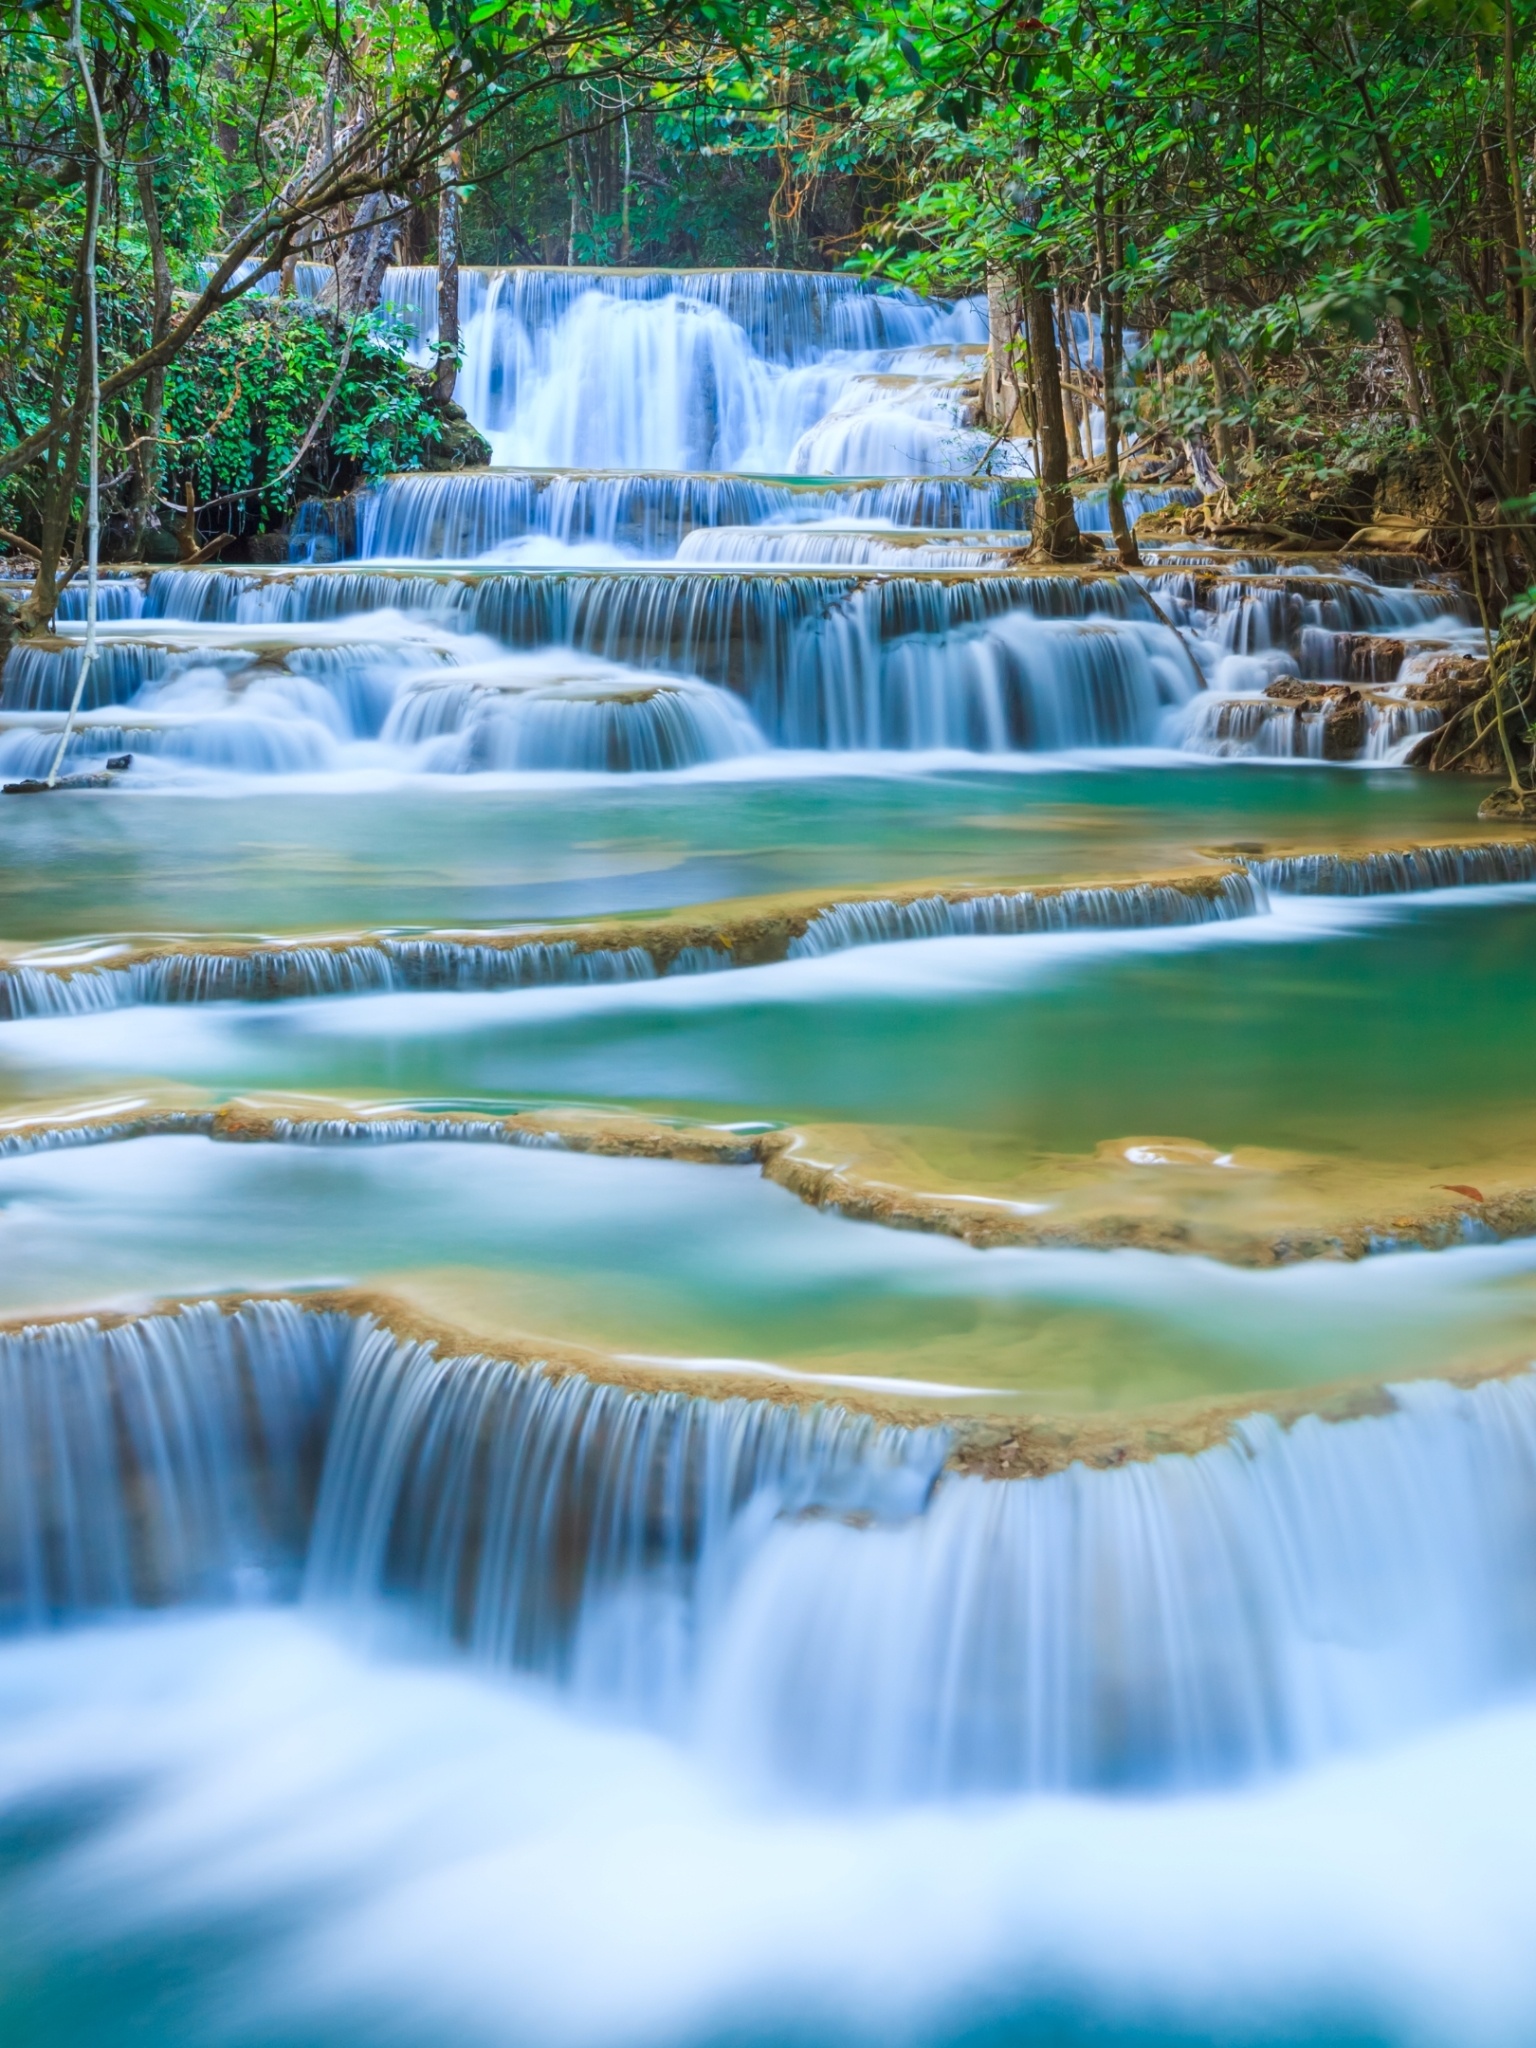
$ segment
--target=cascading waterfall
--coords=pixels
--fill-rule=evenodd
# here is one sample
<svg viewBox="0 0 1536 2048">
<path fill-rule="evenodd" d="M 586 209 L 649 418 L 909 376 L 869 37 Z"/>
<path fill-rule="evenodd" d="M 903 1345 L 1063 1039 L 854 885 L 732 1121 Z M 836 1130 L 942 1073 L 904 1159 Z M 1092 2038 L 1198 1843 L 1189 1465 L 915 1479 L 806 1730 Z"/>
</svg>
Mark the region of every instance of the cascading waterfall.
<svg viewBox="0 0 1536 2048">
<path fill-rule="evenodd" d="M 574 576 L 546 573 L 491 575 L 477 580 L 474 624 L 505 644 L 530 648 L 560 642 L 625 665 L 698 676 L 741 695 L 762 732 L 778 746 L 1002 749 L 1152 740 L 1165 710 L 1186 701 L 1198 683 L 1173 634 L 1145 616 L 1137 587 L 1111 578 L 862 576 L 832 573 L 702 572 Z"/>
<path fill-rule="evenodd" d="M 211 1304 L 119 1326 L 67 1323 L 0 1335 L 0 1619 L 7 1627 L 33 1627 L 86 1612 L 125 1606 L 264 1597 L 291 1588 L 303 1554 L 347 1330 L 344 1318 L 307 1315 L 287 1302 L 249 1303 L 228 1316 Z"/>
<path fill-rule="evenodd" d="M 1347 855 L 1330 853 L 1249 859 L 1248 872 L 1267 887 L 1281 893 L 1358 897 L 1536 881 L 1536 842 L 1520 841 L 1481 845 L 1433 846 Z"/>
<path fill-rule="evenodd" d="M 1017 573 L 1034 490 L 1027 477 L 979 476 L 971 417 L 985 324 L 976 305 L 945 306 L 839 274 L 513 270 L 462 273 L 465 402 L 524 468 L 398 478 L 301 519 L 293 550 L 312 566 L 286 572 L 174 569 L 105 584 L 105 634 L 65 759 L 76 772 L 125 758 L 138 781 L 198 772 L 317 776 L 360 766 L 430 773 L 676 773 L 772 748 L 998 753 L 1173 743 L 1202 753 L 1396 761 L 1439 724 L 1443 710 L 1396 690 L 1404 660 L 1472 647 L 1463 597 L 1446 583 L 1375 582 L 1355 563 L 1327 571 L 1259 556 L 1227 568 L 1154 566 L 1138 578 Z M 80 648 L 15 646 L 0 687 L 0 776 L 44 773 L 81 666 Z M 426 353 L 435 334 L 436 272 L 393 271 L 385 295 Z M 1098 361 L 1096 326 L 1074 316 L 1070 350 L 1084 366 Z M 1103 489 L 1079 496 L 1084 529 L 1108 526 Z M 71 586 L 60 609 L 61 636 L 77 635 L 82 592 Z M 232 634 L 224 646 L 174 644 L 174 627 Z M 525 670 L 515 658 L 565 649 L 582 662 Z M 1128 515 L 1193 493 L 1130 493 Z M 316 636 L 357 622 L 353 648 Z"/>
<path fill-rule="evenodd" d="M 972 936 L 1175 927 L 1260 915 L 1266 907 L 1263 892 L 1247 875 L 1225 877 L 1213 888 L 1202 890 L 1158 886 L 1008 893 L 953 900 L 936 896 L 900 903 L 888 900 L 850 902 L 819 913 L 789 948 L 790 958 L 816 957 L 855 946 L 953 936 Z"/>
<path fill-rule="evenodd" d="M 470 668 L 451 678 L 414 685 L 399 695 L 381 735 L 385 742 L 419 751 L 420 766 L 437 773 L 558 768 L 592 773 L 665 772 L 760 751 L 765 743 L 747 712 L 735 698 L 707 684 L 674 677 L 641 678 L 628 673 L 541 685 L 520 679 L 515 661 Z"/>
<path fill-rule="evenodd" d="M 138 582 L 133 578 L 104 576 L 97 586 L 97 617 L 103 621 L 119 621 L 141 617 L 143 610 L 143 592 Z M 84 621 L 87 609 L 87 590 L 82 582 L 74 581 L 59 593 L 56 616 L 61 620 Z"/>
<path fill-rule="evenodd" d="M 1006 750 L 1154 742 L 1166 715 L 1197 692 L 1200 678 L 1174 633 L 1156 620 L 1140 586 L 1127 577 L 702 568 L 606 572 L 483 570 L 468 575 L 307 570 L 271 575 L 188 572 L 151 581 L 149 611 L 167 620 L 165 646 L 136 644 L 138 686 L 127 693 L 138 717 L 79 727 L 75 758 L 122 750 L 261 772 L 300 772 L 338 764 L 338 746 L 371 737 L 425 770 L 515 769 L 668 770 L 775 747 Z M 14 686 L 27 711 L 62 710 L 77 671 L 75 650 L 28 649 Z M 0 766 L 25 771 L 48 741 L 45 727 L 0 738 Z M 228 628 L 227 642 L 176 647 L 174 620 Z M 356 646 L 306 647 L 306 637 L 356 615 Z M 379 650 L 382 623 L 404 631 L 407 613 L 430 643 Z"/>
<path fill-rule="evenodd" d="M 1482 640 L 1470 625 L 1465 594 L 1443 583 L 1419 588 L 1373 582 L 1357 566 L 1336 574 L 1260 558 L 1227 566 L 1220 574 L 1196 568 L 1158 575 L 1150 582 L 1159 603 L 1193 648 L 1210 687 L 1184 713 L 1181 743 L 1191 751 L 1218 755 L 1397 762 L 1442 721 L 1443 709 L 1400 693 L 1414 673 L 1408 664 L 1442 652 L 1477 653 Z"/>
<path fill-rule="evenodd" d="M 458 396 L 500 462 L 521 466 L 813 472 L 847 465 L 817 459 L 820 424 L 865 381 L 906 368 L 906 402 L 876 407 L 885 429 L 868 442 L 873 473 L 972 467 L 976 440 L 951 389 L 973 377 L 986 334 L 984 315 L 968 303 L 954 309 L 845 276 L 771 271 L 672 272 L 514 269 L 460 272 L 460 321 L 465 351 Z M 411 327 L 419 360 L 428 360 L 435 335 L 436 273 L 402 268 L 386 277 L 385 297 Z M 947 449 L 946 435 L 932 430 L 934 408 L 951 422 L 952 460 L 933 460 Z"/>
<path fill-rule="evenodd" d="M 738 964 L 727 945 L 637 943 L 620 948 L 555 938 L 492 943 L 383 936 L 321 946 L 300 944 L 216 952 L 192 949 L 88 967 L 15 964 L 0 969 L 0 1019 L 80 1015 L 144 1004 L 255 1002 L 405 991 L 494 990 L 649 981 L 659 976 L 724 971 Z M 954 899 L 935 896 L 902 903 L 881 899 L 833 904 L 811 915 L 800 932 L 783 939 L 783 959 L 814 958 L 856 946 L 949 936 L 992 936 L 1179 927 L 1264 914 L 1266 891 L 1252 869 L 1197 886 L 1156 884 L 1009 892 Z M 747 957 L 759 965 L 769 954 L 759 933 Z"/>
<path fill-rule="evenodd" d="M 1209 1785 L 1312 1762 L 1338 1750 L 1392 1739 L 1528 1681 L 1536 1666 L 1536 1383 L 1527 1377 L 1466 1392 L 1435 1384 L 1397 1388 L 1397 1413 L 1333 1425 L 1310 1417 L 1287 1431 L 1264 1417 L 1240 1425 L 1229 1446 L 1099 1473 L 1079 1467 L 1036 1481 L 945 1480 L 927 1514 L 895 1528 L 859 1531 L 824 1522 L 778 1528 L 745 1571 L 715 1649 L 701 1708 L 706 1739 L 749 1768 L 838 1797 L 925 1797 L 1017 1787 L 1052 1789 Z"/>
<path fill-rule="evenodd" d="M 307 1582 L 311 1598 L 353 1604 L 394 1596 L 486 1659 L 565 1680 L 653 1719 L 676 1716 L 692 1676 L 696 1644 L 729 1594 L 735 1556 L 779 1518 L 829 1514 L 877 1521 L 921 1511 L 949 1447 L 945 1430 L 880 1427 L 837 1410 L 631 1392 L 516 1364 L 470 1357 L 445 1359 L 376 1331 L 357 1345 L 342 1397 L 318 1509 Z"/>
<path fill-rule="evenodd" d="M 430 940 L 385 940 L 341 946 L 297 946 L 226 953 L 171 953 L 125 965 L 64 971 L 18 965 L 0 971 L 0 1018 L 77 1015 L 144 1004 L 258 1002 L 416 990 L 487 990 L 599 984 L 652 979 L 658 970 L 644 948 L 579 947 L 572 941 L 539 941 L 503 946 Z"/>
<path fill-rule="evenodd" d="M 32 1627 L 108 1606 L 283 1594 L 302 1550 L 307 1598 L 362 1619 L 383 1601 L 471 1651 L 686 1735 L 748 1774 L 838 1799 L 893 1800 L 1010 1789 L 1193 1787 L 1293 1767 L 1493 1700 L 1536 1670 L 1536 1381 L 1528 1374 L 1464 1390 L 1431 1381 L 1395 1388 L 1389 1411 L 1343 1422 L 1247 1420 L 1223 1446 L 1116 1468 L 1001 1481 L 946 1473 L 950 1432 L 876 1423 L 838 1409 L 610 1387 L 537 1364 L 438 1353 L 362 1320 L 266 1301 L 226 1314 L 210 1303 L 113 1329 L 64 1324 L 0 1339 L 2 1581 L 11 1622 Z"/>
<path fill-rule="evenodd" d="M 545 536 L 567 544 L 596 541 L 652 560 L 672 556 L 684 535 L 704 527 L 777 525 L 811 520 L 886 521 L 896 526 L 1027 533 L 1034 489 L 1030 483 L 941 477 L 916 480 L 791 482 L 783 479 L 737 476 L 486 471 L 397 477 L 338 505 L 319 505 L 295 530 L 295 552 L 304 559 L 324 553 L 386 559 L 471 559 L 530 536 Z"/>
</svg>

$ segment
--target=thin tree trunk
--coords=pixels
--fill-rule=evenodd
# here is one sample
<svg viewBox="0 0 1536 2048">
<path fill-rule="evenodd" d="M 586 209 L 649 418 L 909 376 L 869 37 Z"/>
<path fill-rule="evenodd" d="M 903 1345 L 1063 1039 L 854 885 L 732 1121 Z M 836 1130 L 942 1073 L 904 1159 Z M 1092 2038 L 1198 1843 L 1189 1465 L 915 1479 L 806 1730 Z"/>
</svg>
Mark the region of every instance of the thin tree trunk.
<svg viewBox="0 0 1536 2048">
<path fill-rule="evenodd" d="M 163 487 L 162 436 L 166 369 L 162 366 L 153 370 L 145 380 L 143 412 L 135 454 L 137 481 L 132 530 L 132 552 L 141 557 L 146 533 L 158 524 L 158 509 Z M 153 179 L 153 166 L 147 158 L 136 164 L 136 186 L 151 257 L 153 284 L 152 340 L 158 343 L 169 331 L 174 308 L 173 286 Z"/>
<path fill-rule="evenodd" d="M 1017 434 L 1026 424 L 1016 358 L 1017 347 L 1023 316 L 1022 302 L 1016 287 L 1012 288 L 1003 273 L 992 271 L 987 276 L 989 351 L 984 387 L 984 408 L 987 425 L 1001 437 Z"/>
<path fill-rule="evenodd" d="M 1123 348 L 1123 315 L 1117 295 L 1108 295 L 1101 318 L 1105 411 L 1105 449 L 1109 524 L 1123 568 L 1132 569 L 1140 566 L 1139 548 L 1126 516 L 1124 501 L 1125 485 L 1120 463 L 1120 371 Z"/>
<path fill-rule="evenodd" d="M 1070 460 L 1052 294 L 1048 283 L 1031 264 L 1025 284 L 1030 359 L 1035 402 L 1039 470 L 1032 552 L 1048 560 L 1078 560 L 1082 551 L 1070 486 Z"/>
<path fill-rule="evenodd" d="M 80 459 L 96 398 L 93 353 L 86 336 L 78 352 L 75 395 L 64 435 L 63 461 L 55 468 L 50 464 L 41 510 L 39 556 L 31 591 L 19 614 L 25 631 L 37 631 L 52 624 L 60 586 L 59 565 L 74 516 L 74 500 L 79 478 Z M 88 312 L 100 210 L 101 162 L 94 154 L 85 174 L 87 204 L 74 295 L 60 354 L 66 358 L 77 315 Z M 62 359 L 56 375 L 56 389 L 63 380 Z"/>
<path fill-rule="evenodd" d="M 1118 293 L 1109 287 L 1108 277 L 1121 266 L 1119 207 L 1117 199 L 1112 252 L 1101 175 L 1095 186 L 1095 234 L 1100 282 L 1100 349 L 1102 368 L 1107 507 L 1111 532 L 1123 569 L 1140 567 L 1139 551 L 1124 508 L 1124 482 L 1120 468 L 1119 392 L 1123 341 L 1123 310 Z"/>
<path fill-rule="evenodd" d="M 1211 422 L 1217 462 L 1224 483 L 1229 484 L 1235 479 L 1234 453 L 1226 410 L 1230 395 L 1219 344 L 1213 342 L 1208 355 L 1212 378 L 1214 406 Z"/>
<path fill-rule="evenodd" d="M 621 192 L 621 218 L 619 259 L 622 264 L 630 264 L 632 257 L 631 228 L 630 216 L 632 160 L 630 131 L 628 117 L 627 98 L 621 101 L 623 168 Z"/>
<path fill-rule="evenodd" d="M 374 310 L 380 302 L 386 269 L 390 266 L 408 208 L 406 201 L 388 192 L 370 192 L 359 204 L 337 267 L 336 305 L 343 314 L 353 315 Z"/>
<path fill-rule="evenodd" d="M 453 398 L 458 376 L 460 251 L 459 242 L 461 200 L 457 182 L 461 166 L 459 150 L 453 150 L 442 160 L 444 181 L 439 198 L 437 246 L 438 287 L 438 337 L 439 353 L 435 383 L 435 397 L 444 405 Z"/>
</svg>

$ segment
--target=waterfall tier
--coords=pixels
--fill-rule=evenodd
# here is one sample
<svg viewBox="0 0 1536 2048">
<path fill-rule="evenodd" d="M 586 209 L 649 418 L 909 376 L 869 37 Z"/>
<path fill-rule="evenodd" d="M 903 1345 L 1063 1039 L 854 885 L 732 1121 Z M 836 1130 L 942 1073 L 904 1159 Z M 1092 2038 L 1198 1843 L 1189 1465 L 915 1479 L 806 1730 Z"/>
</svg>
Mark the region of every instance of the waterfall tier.
<svg viewBox="0 0 1536 2048">
<path fill-rule="evenodd" d="M 829 1515 L 866 1524 L 920 1513 L 949 1448 L 944 1430 L 883 1427 L 832 1409 L 630 1392 L 479 1357 L 448 1359 L 375 1331 L 357 1344 L 342 1397 L 316 1519 L 307 1583 L 312 1598 L 354 1605 L 392 1596 L 490 1661 L 554 1677 L 627 1705 L 645 1718 L 676 1717 L 694 1677 L 698 1646 L 729 1596 L 736 1557 L 780 1520 Z"/>
<path fill-rule="evenodd" d="M 416 768 L 668 769 L 774 747 L 1008 751 L 1155 743 L 1167 716 L 1198 691 L 1195 667 L 1134 580 L 1108 575 L 717 570 L 396 572 L 333 570 L 266 575 L 213 571 L 166 572 L 151 580 L 143 638 L 109 640 L 91 675 L 91 715 L 126 704 L 151 715 L 81 726 L 75 758 L 127 751 L 266 773 L 340 766 L 339 745 L 374 736 Z M 62 710 L 72 698 L 82 656 L 77 650 L 22 647 L 8 660 L 0 709 L 21 713 Z M 26 731 L 0 739 L 0 770 L 30 773 L 47 742 Z M 335 624 L 357 617 L 357 645 L 349 652 L 329 636 Z M 700 692 L 700 683 L 730 692 L 748 711 Z M 177 641 L 177 626 L 230 628 Z M 397 643 L 379 653 L 385 626 Z M 327 645 L 304 645 L 322 627 Z"/>
<path fill-rule="evenodd" d="M 255 1002 L 415 990 L 489 990 L 634 982 L 821 956 L 855 946 L 943 936 L 992 936 L 1179 927 L 1263 914 L 1267 904 L 1263 887 L 1248 872 L 1121 885 L 841 902 L 814 909 L 743 911 L 708 924 L 635 924 L 576 935 L 508 936 L 500 940 L 372 935 L 318 945 L 250 946 L 222 951 L 187 947 L 86 966 L 64 963 L 0 966 L 0 1018 L 80 1015 L 143 1004 Z"/>
<path fill-rule="evenodd" d="M 985 313 L 968 302 L 954 308 L 845 275 L 775 271 L 689 272 L 516 268 L 461 271 L 458 308 L 465 355 L 457 395 L 501 462 L 536 466 L 817 473 L 851 467 L 828 456 L 833 447 L 865 458 L 856 466 L 878 474 L 970 469 L 987 438 L 973 427 L 974 391 L 986 338 Z M 429 361 L 436 338 L 437 273 L 430 267 L 394 269 L 385 279 L 385 301 L 406 321 L 418 360 Z"/>
<path fill-rule="evenodd" d="M 288 1303 L 250 1303 L 230 1316 L 209 1305 L 118 1326 L 61 1324 L 0 1336 L 0 1622 L 13 1627 L 130 1605 L 262 1597 L 292 1584 L 304 1551 L 347 1328 L 343 1318 L 305 1314 Z"/>
<path fill-rule="evenodd" d="M 943 1477 L 945 1430 L 878 1424 L 833 1409 L 627 1390 L 504 1360 L 440 1356 L 368 1324 L 267 1302 L 226 1317 L 208 1305 L 113 1330 L 68 1324 L 3 1340 L 6 1598 L 13 1620 L 34 1624 L 101 1607 L 272 1590 L 271 1565 L 302 1545 L 316 1449 L 335 1401 L 307 1554 L 308 1596 L 358 1612 L 388 1601 L 475 1653 L 680 1730 L 746 1772 L 834 1797 L 889 1799 L 1007 1788 L 1194 1786 L 1260 1774 L 1400 1733 L 1496 1696 L 1536 1671 L 1536 1383 L 1525 1376 L 1465 1391 L 1430 1383 L 1397 1388 L 1390 1412 L 1343 1423 L 1249 1421 L 1212 1451 L 1030 1481 Z"/>
<path fill-rule="evenodd" d="M 1420 891 L 1521 883 L 1536 880 L 1536 840 L 1468 845 L 1430 846 L 1354 854 L 1301 854 L 1248 860 L 1248 871 L 1265 886 L 1284 893 L 1354 897 L 1414 893 Z"/>
<path fill-rule="evenodd" d="M 742 529 L 729 559 L 771 562 L 774 549 L 797 545 L 815 560 L 816 535 L 794 530 L 818 523 L 870 524 L 892 544 L 912 530 L 1014 536 L 1027 542 L 1035 486 L 1026 480 L 936 476 L 883 480 L 820 478 L 804 481 L 756 476 L 495 470 L 393 477 L 348 499 L 312 502 L 302 507 L 292 535 L 295 560 L 378 559 L 471 560 L 515 544 L 546 540 L 568 547 L 592 543 L 651 561 L 670 557 L 691 540 L 684 558 L 713 559 L 702 536 L 719 528 Z M 1108 533 L 1108 505 L 1102 486 L 1075 493 L 1078 524 L 1086 531 Z M 1188 488 L 1126 492 L 1127 518 L 1192 498 Z"/>
</svg>

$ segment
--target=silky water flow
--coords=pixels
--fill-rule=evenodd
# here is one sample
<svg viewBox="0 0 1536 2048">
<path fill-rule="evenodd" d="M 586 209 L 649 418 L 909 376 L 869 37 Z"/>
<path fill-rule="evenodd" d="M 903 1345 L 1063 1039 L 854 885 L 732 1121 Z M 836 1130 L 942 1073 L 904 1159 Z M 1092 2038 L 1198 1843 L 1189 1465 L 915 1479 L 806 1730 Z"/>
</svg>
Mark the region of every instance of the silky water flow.
<svg viewBox="0 0 1536 2048">
<path fill-rule="evenodd" d="M 1536 1429 L 1521 973 L 1536 857 L 1518 830 L 1475 831 L 1403 765 L 1443 716 L 1417 683 L 1475 645 L 1465 592 L 1411 559 L 1230 557 L 1173 542 L 1059 573 L 1029 560 L 1030 452 L 980 419 L 985 312 L 835 275 L 465 270 L 460 398 L 493 453 L 488 470 L 394 478 L 296 520 L 288 565 L 111 573 L 67 764 L 112 782 L 3 819 L 13 848 L 0 996 L 0 2007 L 9 2039 L 89 2048 L 468 2043 L 1518 2043 L 1536 2027 Z M 81 602 L 67 590 L 52 641 L 12 648 L 0 687 L 0 771 L 40 773 L 81 678 Z M 385 279 L 418 361 L 433 360 L 437 275 L 409 267 Z M 1373 974 L 1398 1037 L 1365 1043 Z M 1082 318 L 1063 341 L 1091 372 L 1097 331 Z M 1192 495 L 1149 488 L 1130 516 Z"/>
</svg>

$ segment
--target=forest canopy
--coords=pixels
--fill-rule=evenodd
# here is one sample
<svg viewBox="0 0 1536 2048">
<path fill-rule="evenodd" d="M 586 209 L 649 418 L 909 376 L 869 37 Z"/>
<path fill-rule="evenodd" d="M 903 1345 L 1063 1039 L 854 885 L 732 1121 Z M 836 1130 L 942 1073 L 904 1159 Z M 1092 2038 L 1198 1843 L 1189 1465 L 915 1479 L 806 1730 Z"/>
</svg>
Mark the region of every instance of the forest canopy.
<svg viewBox="0 0 1536 2048">
<path fill-rule="evenodd" d="M 989 295 L 988 424 L 1033 438 L 1042 487 L 1037 546 L 1070 557 L 1074 477 L 1187 476 L 1205 492 L 1209 525 L 1300 538 L 1400 512 L 1469 569 L 1487 607 L 1536 582 L 1536 267 L 1531 242 L 1535 3 L 1045 0 L 1038 13 L 953 0 L 910 6 L 488 0 L 198 5 L 169 0 L 2 7 L 5 116 L 0 164 L 0 526 L 41 567 L 22 625 L 51 617 L 54 583 L 82 558 L 92 392 L 98 390 L 103 530 L 109 552 L 188 558 L 285 520 L 297 499 L 421 460 L 452 433 L 455 316 L 445 295 L 439 370 L 408 367 L 377 310 L 389 262 L 484 263 L 751 263 L 851 269 L 931 293 Z M 1102 357 L 1073 354 L 1074 310 L 1103 331 Z M 323 289 L 299 293 L 298 266 L 323 266 Z"/>
</svg>

